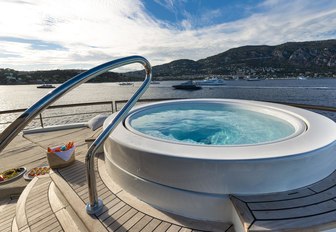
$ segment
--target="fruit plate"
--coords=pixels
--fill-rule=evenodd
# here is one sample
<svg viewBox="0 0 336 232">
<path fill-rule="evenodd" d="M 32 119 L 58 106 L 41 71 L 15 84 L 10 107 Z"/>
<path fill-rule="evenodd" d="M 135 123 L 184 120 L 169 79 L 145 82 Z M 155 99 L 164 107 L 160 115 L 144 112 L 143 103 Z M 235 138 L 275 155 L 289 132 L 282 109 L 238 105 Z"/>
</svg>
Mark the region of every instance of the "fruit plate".
<svg viewBox="0 0 336 232">
<path fill-rule="evenodd" d="M 5 171 L 0 173 L 0 184 L 3 184 L 14 180 L 19 178 L 26 172 L 26 168 L 24 167 L 19 167 L 21 168 L 17 168 L 9 169 Z"/>
<path fill-rule="evenodd" d="M 39 166 L 41 167 L 36 167 L 31 169 L 23 175 L 24 179 L 28 180 L 32 180 L 34 177 L 43 175 L 48 174 L 49 174 L 50 170 L 50 167 L 48 166 Z"/>
</svg>

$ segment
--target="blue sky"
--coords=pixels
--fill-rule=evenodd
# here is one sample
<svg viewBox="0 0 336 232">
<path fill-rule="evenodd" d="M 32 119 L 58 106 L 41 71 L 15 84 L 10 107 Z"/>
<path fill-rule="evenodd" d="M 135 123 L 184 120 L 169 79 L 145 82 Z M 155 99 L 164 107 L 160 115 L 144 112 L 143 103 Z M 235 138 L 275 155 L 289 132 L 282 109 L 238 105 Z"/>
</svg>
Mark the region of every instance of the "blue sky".
<svg viewBox="0 0 336 232">
<path fill-rule="evenodd" d="M 181 29 L 185 29 L 183 26 L 183 22 L 190 22 L 190 28 L 186 29 L 193 29 L 201 28 L 233 21 L 248 17 L 260 10 L 258 6 L 263 1 L 259 0 L 207 0 L 199 1 L 201 0 L 178 1 L 156 0 L 143 1 L 145 7 L 154 18 L 164 21 Z"/>
<path fill-rule="evenodd" d="M 336 1 L 323 0 L 173 0 L 25 0 L 0 0 L 0 68 L 12 68 L 20 70 L 32 70 L 78 68 L 85 69 L 118 58 L 135 54 L 144 56 L 154 65 L 165 63 L 178 59 L 190 59 L 197 60 L 220 53 L 234 47 L 246 45 L 258 45 L 262 44 L 273 45 L 284 43 L 290 41 L 305 41 L 331 39 L 335 39 L 336 31 Z"/>
</svg>

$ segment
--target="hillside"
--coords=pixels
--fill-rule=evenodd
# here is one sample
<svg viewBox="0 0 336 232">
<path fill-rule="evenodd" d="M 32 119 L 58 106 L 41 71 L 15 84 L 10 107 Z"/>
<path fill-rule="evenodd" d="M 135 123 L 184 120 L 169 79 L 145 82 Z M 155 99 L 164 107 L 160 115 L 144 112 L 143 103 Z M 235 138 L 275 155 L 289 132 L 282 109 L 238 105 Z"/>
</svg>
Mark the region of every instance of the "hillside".
<svg viewBox="0 0 336 232">
<path fill-rule="evenodd" d="M 336 40 L 327 40 L 325 41 L 299 42 L 290 42 L 275 46 L 268 46 L 264 45 L 256 46 L 245 46 L 231 49 L 222 53 L 196 61 L 188 60 L 177 60 L 164 65 L 153 66 L 153 73 L 161 78 L 165 77 L 169 79 L 178 75 L 209 75 L 244 76 L 248 75 L 253 76 L 278 78 L 286 77 L 290 77 L 302 75 L 313 77 L 336 77 Z M 129 74 L 136 76 L 143 74 L 140 72 L 133 72 Z"/>
<path fill-rule="evenodd" d="M 336 77 L 336 40 L 326 40 L 324 41 L 298 42 L 290 42 L 275 46 L 260 45 L 256 46 L 244 46 L 230 49 L 224 52 L 196 61 L 186 59 L 176 60 L 166 64 L 158 65 L 153 67 L 153 76 L 154 80 L 191 79 L 189 78 L 200 79 L 210 75 L 221 75 L 227 78 L 250 76 L 255 76 L 265 78 L 283 78 L 301 76 L 318 77 Z M 0 69 L 0 84 L 24 84 L 29 83 L 33 84 L 46 82 L 49 83 L 61 83 L 85 70 L 65 70 L 33 71 L 29 72 L 17 71 L 10 69 Z M 92 82 L 134 81 L 143 79 L 144 75 L 144 71 L 136 71 L 122 74 L 110 72 L 102 75 L 102 77 L 93 79 Z"/>
<path fill-rule="evenodd" d="M 0 84 L 43 84 L 41 83 L 55 84 L 62 83 L 81 73 L 86 70 L 78 70 L 74 69 L 68 70 L 57 70 L 35 71 L 18 71 L 11 69 L 0 69 Z M 127 77 L 123 74 L 111 72 L 103 73 L 99 78 L 90 79 L 89 83 L 111 82 L 126 81 L 131 81 L 131 77 Z"/>
</svg>

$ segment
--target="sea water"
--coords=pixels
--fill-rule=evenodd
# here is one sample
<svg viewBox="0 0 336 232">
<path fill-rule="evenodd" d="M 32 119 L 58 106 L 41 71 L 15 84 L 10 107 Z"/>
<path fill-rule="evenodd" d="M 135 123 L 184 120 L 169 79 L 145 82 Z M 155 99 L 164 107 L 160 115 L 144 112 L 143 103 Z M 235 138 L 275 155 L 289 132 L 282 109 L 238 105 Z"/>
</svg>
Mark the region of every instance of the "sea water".
<svg viewBox="0 0 336 232">
<path fill-rule="evenodd" d="M 320 105 L 336 107 L 336 80 L 332 79 L 309 79 L 307 80 L 264 80 L 252 82 L 243 80 L 233 81 L 226 81 L 227 85 L 218 87 L 204 87 L 200 90 L 194 91 L 175 90 L 171 86 L 183 82 L 181 81 L 162 81 L 158 84 L 150 86 L 141 99 L 176 98 L 221 98 L 284 102 Z M 140 85 L 140 82 L 136 82 L 134 86 L 120 86 L 116 83 L 84 84 L 73 90 L 57 101 L 52 105 L 103 101 L 122 100 L 129 99 Z M 48 93 L 51 89 L 37 89 L 35 85 L 2 85 L 0 88 L 0 111 L 7 110 L 26 108 Z M 111 110 L 111 105 L 105 105 L 103 106 L 96 106 L 51 110 L 47 110 L 43 113 L 43 117 L 48 117 L 56 115 L 82 113 L 86 112 L 107 111 Z M 86 115 L 51 118 L 44 125 L 50 125 L 73 122 L 87 121 L 92 115 Z M 7 126 L 6 122 L 11 122 L 20 114 L 0 114 L 0 132 Z M 320 111 L 322 114 L 336 121 L 336 113 Z M 36 120 L 36 125 L 39 126 L 39 120 Z"/>
</svg>

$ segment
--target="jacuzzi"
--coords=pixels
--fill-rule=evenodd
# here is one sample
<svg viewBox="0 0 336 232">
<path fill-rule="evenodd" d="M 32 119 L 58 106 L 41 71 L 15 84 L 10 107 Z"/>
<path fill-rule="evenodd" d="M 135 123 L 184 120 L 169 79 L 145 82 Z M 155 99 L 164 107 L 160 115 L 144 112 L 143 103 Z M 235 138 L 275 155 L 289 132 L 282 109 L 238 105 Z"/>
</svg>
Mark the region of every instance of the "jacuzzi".
<svg viewBox="0 0 336 232">
<path fill-rule="evenodd" d="M 321 115 L 305 110 L 284 105 L 256 101 L 221 99 L 190 99 L 161 102 L 139 106 L 133 109 L 125 120 L 115 130 L 104 144 L 105 160 L 107 170 L 112 179 L 127 191 L 142 200 L 158 208 L 181 215 L 198 219 L 221 221 L 231 221 L 232 207 L 228 198 L 229 194 L 257 194 L 284 191 L 299 188 L 321 180 L 333 172 L 336 166 L 336 123 Z M 116 115 L 112 115 L 104 123 L 105 128 Z"/>
</svg>

